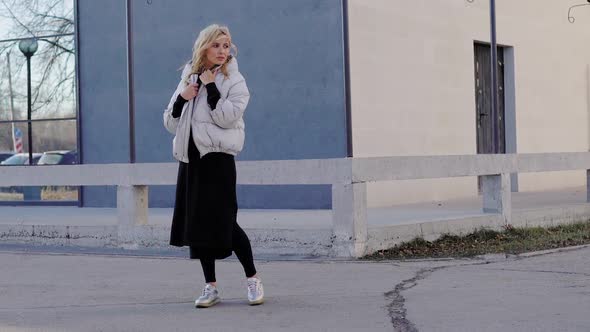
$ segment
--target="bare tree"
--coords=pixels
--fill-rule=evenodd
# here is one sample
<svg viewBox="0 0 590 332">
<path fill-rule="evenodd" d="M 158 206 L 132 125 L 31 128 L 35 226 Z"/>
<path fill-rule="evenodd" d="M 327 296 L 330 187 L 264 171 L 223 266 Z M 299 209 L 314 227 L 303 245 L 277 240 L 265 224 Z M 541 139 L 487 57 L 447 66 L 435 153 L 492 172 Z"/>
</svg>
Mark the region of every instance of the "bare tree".
<svg viewBox="0 0 590 332">
<path fill-rule="evenodd" d="M 4 39 L 14 39 L 28 37 L 39 38 L 39 51 L 33 56 L 34 62 L 32 80 L 32 96 L 33 112 L 40 112 L 45 116 L 63 114 L 64 107 L 72 109 L 75 103 L 74 31 L 73 5 L 70 0 L 0 0 L 0 17 L 10 25 L 5 33 Z M 16 76 L 23 71 L 26 64 L 25 58 L 21 56 L 12 56 L 13 62 L 11 70 Z M 18 40 L 0 43 L 0 54 L 10 51 L 14 53 L 17 48 Z M 18 100 L 26 100 L 26 89 L 20 89 L 21 93 L 14 91 L 14 97 Z M 21 86 L 27 83 L 20 81 Z"/>
</svg>

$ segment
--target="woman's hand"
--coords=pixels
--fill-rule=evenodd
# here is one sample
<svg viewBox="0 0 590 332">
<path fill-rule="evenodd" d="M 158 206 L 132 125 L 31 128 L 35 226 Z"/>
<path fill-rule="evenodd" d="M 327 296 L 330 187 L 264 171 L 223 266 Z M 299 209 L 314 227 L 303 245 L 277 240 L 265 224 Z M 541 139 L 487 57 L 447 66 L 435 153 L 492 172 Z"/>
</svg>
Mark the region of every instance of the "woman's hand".
<svg viewBox="0 0 590 332">
<path fill-rule="evenodd" d="M 196 97 L 197 94 L 199 89 L 199 85 L 195 83 L 190 83 L 190 84 L 185 87 L 185 88 L 180 94 L 182 97 L 183 98 L 188 101 Z"/>
<path fill-rule="evenodd" d="M 208 83 L 214 82 L 215 78 L 216 75 L 219 69 L 219 67 L 213 70 L 214 71 L 208 70 L 204 71 L 200 76 L 201 82 L 205 85 L 210 84 Z"/>
</svg>

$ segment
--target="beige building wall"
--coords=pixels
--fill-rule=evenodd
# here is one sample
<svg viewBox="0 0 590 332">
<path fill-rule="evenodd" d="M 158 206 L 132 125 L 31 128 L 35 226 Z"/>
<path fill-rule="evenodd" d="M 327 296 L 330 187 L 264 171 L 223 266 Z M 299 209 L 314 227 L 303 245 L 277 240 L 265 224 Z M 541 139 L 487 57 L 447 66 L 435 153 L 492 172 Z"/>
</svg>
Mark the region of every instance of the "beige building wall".
<svg viewBox="0 0 590 332">
<path fill-rule="evenodd" d="M 474 41 L 489 42 L 489 0 L 476 0 L 472 3 L 462 0 L 349 0 L 349 23 L 353 148 L 354 157 L 471 154 L 476 154 L 476 129 L 474 71 Z M 527 0 L 497 0 L 497 43 L 512 47 L 514 63 L 514 85 L 516 124 L 516 144 L 518 153 L 589 151 L 589 119 L 590 7 L 579 7 L 574 12 L 577 21 L 571 25 L 567 19 L 568 7 L 581 1 Z M 477 179 L 467 178 L 370 183 L 368 189 L 370 207 L 477 195 Z M 585 185 L 585 171 L 519 174 L 520 191 L 552 189 Z"/>
</svg>

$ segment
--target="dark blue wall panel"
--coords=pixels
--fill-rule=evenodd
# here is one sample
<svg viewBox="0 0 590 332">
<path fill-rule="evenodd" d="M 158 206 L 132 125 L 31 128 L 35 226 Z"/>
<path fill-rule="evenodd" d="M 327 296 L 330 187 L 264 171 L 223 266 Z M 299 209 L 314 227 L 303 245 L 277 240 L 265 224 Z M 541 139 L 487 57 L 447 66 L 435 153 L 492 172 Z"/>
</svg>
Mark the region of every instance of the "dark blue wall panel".
<svg viewBox="0 0 590 332">
<path fill-rule="evenodd" d="M 79 55 L 80 91 L 81 129 L 83 158 L 82 162 L 88 164 L 117 163 L 125 163 L 129 161 L 128 99 L 127 84 L 126 29 L 125 1 L 117 0 L 103 0 L 99 1 L 78 1 L 79 41 L 78 49 Z M 86 187 L 83 194 L 85 206 L 114 206 L 116 202 L 115 187 Z"/>
<path fill-rule="evenodd" d="M 207 1 L 184 0 L 168 1 L 160 0 L 144 1 L 132 1 L 133 58 L 136 148 L 137 162 L 172 162 L 171 145 L 172 136 L 162 127 L 162 113 L 178 81 L 180 67 L 190 58 L 193 44 L 200 30 L 211 23 L 228 24 L 239 50 L 238 59 L 240 70 L 247 80 L 252 96 L 245 114 L 246 130 L 246 145 L 237 160 L 298 159 L 346 157 L 346 122 L 344 86 L 341 0 L 263 0 L 249 1 L 229 0 Z M 84 133 L 85 155 L 94 156 L 84 160 L 98 161 L 108 154 L 109 160 L 126 161 L 128 152 L 127 137 L 125 46 L 125 14 L 124 1 L 108 1 L 113 6 L 106 6 L 101 2 L 80 1 L 81 42 L 80 57 L 88 62 L 86 51 L 105 47 L 112 48 L 112 55 L 99 60 L 99 66 L 81 67 L 87 74 L 101 71 L 112 80 L 103 98 L 110 98 L 109 102 L 93 99 L 90 111 L 88 101 L 82 104 L 86 126 L 96 126 L 95 133 Z M 329 208 L 331 195 L 329 186 L 238 186 L 240 208 Z M 150 187 L 150 206 L 173 206 L 174 187 Z M 104 147 L 95 149 L 103 140 L 98 133 L 104 130 L 122 132 L 110 138 L 121 140 L 114 156 Z M 107 105 L 111 108 L 107 113 L 119 118 L 114 128 L 100 109 Z M 86 194 L 86 203 L 102 204 L 110 200 Z M 81 91 L 83 102 L 89 89 L 82 74 Z M 108 21 L 88 16 L 109 17 Z M 86 122 L 88 118 L 95 119 L 94 124 Z"/>
</svg>

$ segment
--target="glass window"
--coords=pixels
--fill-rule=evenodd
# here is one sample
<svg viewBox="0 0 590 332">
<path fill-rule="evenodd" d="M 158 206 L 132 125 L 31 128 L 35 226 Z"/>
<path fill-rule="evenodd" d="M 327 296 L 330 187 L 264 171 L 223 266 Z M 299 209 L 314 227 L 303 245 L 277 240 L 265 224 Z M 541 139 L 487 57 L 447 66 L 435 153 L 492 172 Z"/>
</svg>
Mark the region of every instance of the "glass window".
<svg viewBox="0 0 590 332">
<path fill-rule="evenodd" d="M 31 102 L 30 126 L 32 139 L 33 165 L 61 165 L 77 163 L 77 113 L 75 65 L 74 6 L 73 0 L 1 0 L 0 5 L 0 166 L 21 165 L 29 165 L 28 119 L 28 100 Z M 0 188 L 0 201 L 15 200 L 59 200 L 76 201 L 78 196 L 78 187 L 53 187 L 46 186 L 25 188 L 21 187 Z M 19 47 L 19 43 L 32 37 L 37 41 L 37 49 L 28 59 Z M 30 77 L 27 69 L 27 59 L 30 65 Z M 31 88 L 30 96 L 28 92 L 29 81 Z"/>
</svg>

